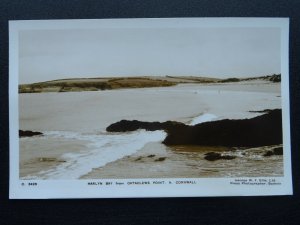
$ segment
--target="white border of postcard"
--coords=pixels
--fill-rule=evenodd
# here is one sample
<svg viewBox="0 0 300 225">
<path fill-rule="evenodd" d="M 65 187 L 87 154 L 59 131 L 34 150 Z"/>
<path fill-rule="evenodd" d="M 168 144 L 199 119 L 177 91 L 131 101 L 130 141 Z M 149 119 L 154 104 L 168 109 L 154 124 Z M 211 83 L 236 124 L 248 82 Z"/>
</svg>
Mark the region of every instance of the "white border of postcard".
<svg viewBox="0 0 300 225">
<path fill-rule="evenodd" d="M 289 52 L 289 18 L 174 18 L 170 19 L 123 19 L 79 20 L 57 20 L 9 21 L 9 113 L 10 135 L 10 180 L 9 197 L 12 199 L 34 199 L 57 198 L 95 198 L 150 197 L 185 197 L 208 196 L 253 196 L 276 195 L 292 195 L 291 159 L 290 148 L 290 128 L 289 105 L 289 64 L 288 60 Z M 97 28 L 112 27 L 133 28 L 145 27 L 247 27 L 273 27 L 281 29 L 281 68 L 282 80 L 281 84 L 282 96 L 283 134 L 283 143 L 285 151 L 284 156 L 284 177 L 263 177 L 213 178 L 193 178 L 145 179 L 103 179 L 81 180 L 19 180 L 19 139 L 18 132 L 19 128 L 18 93 L 18 63 L 19 53 L 18 32 L 22 30 L 57 29 Z"/>
</svg>

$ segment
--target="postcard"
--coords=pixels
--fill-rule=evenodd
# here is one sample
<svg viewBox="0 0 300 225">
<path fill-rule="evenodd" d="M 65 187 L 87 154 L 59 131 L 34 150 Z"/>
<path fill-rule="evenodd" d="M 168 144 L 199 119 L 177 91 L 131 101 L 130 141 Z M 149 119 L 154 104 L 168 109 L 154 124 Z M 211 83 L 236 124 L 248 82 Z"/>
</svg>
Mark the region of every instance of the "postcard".
<svg viewBox="0 0 300 225">
<path fill-rule="evenodd" d="M 139 18 L 135 19 L 23 20 L 9 22 L 9 100 L 10 134 L 10 199 L 85 198 L 237 196 L 292 195 L 289 103 L 289 69 L 288 64 L 289 18 Z"/>
</svg>

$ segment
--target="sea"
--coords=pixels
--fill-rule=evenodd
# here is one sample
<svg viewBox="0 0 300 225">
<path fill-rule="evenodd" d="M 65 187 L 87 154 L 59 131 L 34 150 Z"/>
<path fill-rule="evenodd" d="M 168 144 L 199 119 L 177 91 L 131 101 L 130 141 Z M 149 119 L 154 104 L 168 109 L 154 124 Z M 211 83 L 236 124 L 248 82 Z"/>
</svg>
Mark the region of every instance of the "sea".
<svg viewBox="0 0 300 225">
<path fill-rule="evenodd" d="M 114 90 L 78 92 L 48 93 L 33 93 L 19 94 L 19 129 L 43 132 L 42 136 L 19 138 L 19 171 L 20 179 L 40 179 L 53 180 L 60 179 L 139 178 L 146 178 L 209 177 L 274 176 L 283 176 L 283 156 L 263 157 L 264 153 L 276 146 L 264 146 L 252 149 L 238 149 L 208 148 L 196 146 L 178 146 L 168 147 L 161 143 L 167 135 L 164 131 L 151 131 L 139 130 L 132 132 L 114 133 L 106 132 L 106 127 L 123 119 L 146 121 L 150 122 L 157 121 L 163 122 L 169 120 L 182 122 L 189 125 L 193 125 L 209 121 L 225 119 L 240 119 L 251 118 L 262 114 L 261 110 L 281 108 L 281 98 L 280 83 L 272 83 L 265 81 L 253 81 L 249 82 L 206 84 L 183 84 L 167 87 L 120 89 Z M 217 151 L 224 155 L 232 155 L 237 158 L 230 160 L 220 160 L 211 162 L 204 159 L 206 152 Z"/>
</svg>

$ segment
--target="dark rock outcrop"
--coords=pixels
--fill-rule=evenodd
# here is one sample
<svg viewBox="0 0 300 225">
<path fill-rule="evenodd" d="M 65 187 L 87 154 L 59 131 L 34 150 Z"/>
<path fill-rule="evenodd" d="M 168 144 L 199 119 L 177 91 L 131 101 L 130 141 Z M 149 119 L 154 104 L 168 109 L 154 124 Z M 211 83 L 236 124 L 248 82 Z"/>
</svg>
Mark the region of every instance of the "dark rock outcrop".
<svg viewBox="0 0 300 225">
<path fill-rule="evenodd" d="M 268 151 L 262 156 L 267 157 L 274 155 L 273 151 L 269 151 L 271 150 Z"/>
<path fill-rule="evenodd" d="M 168 130 L 168 135 L 163 143 L 167 145 L 191 145 L 214 146 L 241 147 L 257 147 L 262 146 L 282 144 L 282 127 L 281 110 L 277 109 L 263 115 L 251 119 L 235 120 L 223 120 L 208 122 L 192 126 L 188 126 Z"/>
<path fill-rule="evenodd" d="M 276 110 L 271 110 L 266 114 L 249 119 L 231 120 L 227 119 L 223 120 L 207 122 L 191 126 L 181 123 L 172 121 L 162 122 L 164 123 L 156 122 L 142 122 L 135 120 L 131 121 L 125 120 L 110 125 L 106 130 L 110 132 L 118 132 L 133 131 L 139 129 L 145 129 L 149 131 L 160 130 L 166 131 L 168 135 L 163 142 L 166 145 L 190 145 L 213 146 L 240 147 L 255 147 L 282 144 L 282 124 L 281 109 L 274 109 Z"/>
<path fill-rule="evenodd" d="M 154 157 L 157 155 L 152 154 L 151 155 L 145 156 L 140 156 L 138 157 L 133 161 L 138 162 L 145 162 L 145 160 L 149 162 L 160 162 L 165 161 L 167 157 Z"/>
<path fill-rule="evenodd" d="M 210 153 L 206 153 L 204 159 L 208 160 L 209 161 L 214 161 L 222 159 L 227 160 L 231 160 L 236 158 L 236 156 L 224 155 L 224 156 L 219 153 L 213 152 L 208 152 Z"/>
<path fill-rule="evenodd" d="M 277 147 L 273 149 L 266 152 L 263 156 L 267 157 L 275 155 L 283 155 L 283 148 L 281 147 Z"/>
<path fill-rule="evenodd" d="M 166 160 L 166 157 L 158 157 L 160 158 L 153 160 L 156 162 L 158 162 Z"/>
<path fill-rule="evenodd" d="M 177 129 L 178 128 L 187 126 L 185 124 L 173 121 L 169 121 L 161 123 L 162 122 L 143 122 L 136 120 L 128 121 L 130 120 L 122 120 L 118 122 L 113 124 L 112 124 L 106 128 L 106 131 L 113 132 L 121 132 L 134 131 L 140 129 L 144 129 L 148 131 L 163 130 L 167 130 L 165 131 L 171 130 L 175 128 Z"/>
<path fill-rule="evenodd" d="M 248 112 L 257 113 L 268 113 L 272 111 L 272 109 L 267 109 L 263 110 L 259 110 L 255 111 L 256 110 L 251 110 Z"/>
<path fill-rule="evenodd" d="M 34 136 L 43 135 L 43 133 L 39 132 L 32 131 L 26 130 L 27 131 L 19 130 L 19 137 L 30 137 Z"/>
<path fill-rule="evenodd" d="M 142 160 L 143 157 L 137 157 L 139 158 L 135 159 L 135 161 L 139 161 Z"/>
<path fill-rule="evenodd" d="M 42 157 L 37 160 L 40 162 L 66 162 L 66 160 L 57 159 L 57 158 L 46 157 Z"/>
<path fill-rule="evenodd" d="M 283 147 L 278 147 L 273 149 L 274 155 L 283 155 Z"/>
</svg>

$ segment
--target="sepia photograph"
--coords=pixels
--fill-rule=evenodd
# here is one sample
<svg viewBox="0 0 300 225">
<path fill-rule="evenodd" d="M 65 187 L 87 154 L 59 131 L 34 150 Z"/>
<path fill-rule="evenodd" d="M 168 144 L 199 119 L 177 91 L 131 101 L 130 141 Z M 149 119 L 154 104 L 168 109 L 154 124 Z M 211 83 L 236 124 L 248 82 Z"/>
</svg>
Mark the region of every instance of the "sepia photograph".
<svg viewBox="0 0 300 225">
<path fill-rule="evenodd" d="M 10 21 L 10 145 L 11 196 L 24 199 L 27 190 L 31 196 L 42 190 L 35 198 L 52 197 L 62 197 L 59 186 L 69 181 L 82 184 L 87 183 L 87 187 L 78 186 L 78 192 L 85 192 L 91 186 L 101 185 L 107 181 L 111 182 L 111 188 L 103 187 L 105 194 L 100 187 L 85 197 L 108 197 L 189 196 L 188 190 L 192 186 L 191 196 L 208 196 L 292 194 L 290 164 L 288 44 L 288 19 L 244 18 L 175 18 L 171 19 L 129 19 Z M 213 184 L 224 184 L 225 190 L 221 190 Z M 49 195 L 49 189 L 52 184 L 57 185 Z M 153 194 L 142 191 L 153 189 Z M 136 188 L 141 189 L 141 193 L 136 194 Z M 72 193 L 71 197 L 81 197 Z"/>
</svg>

